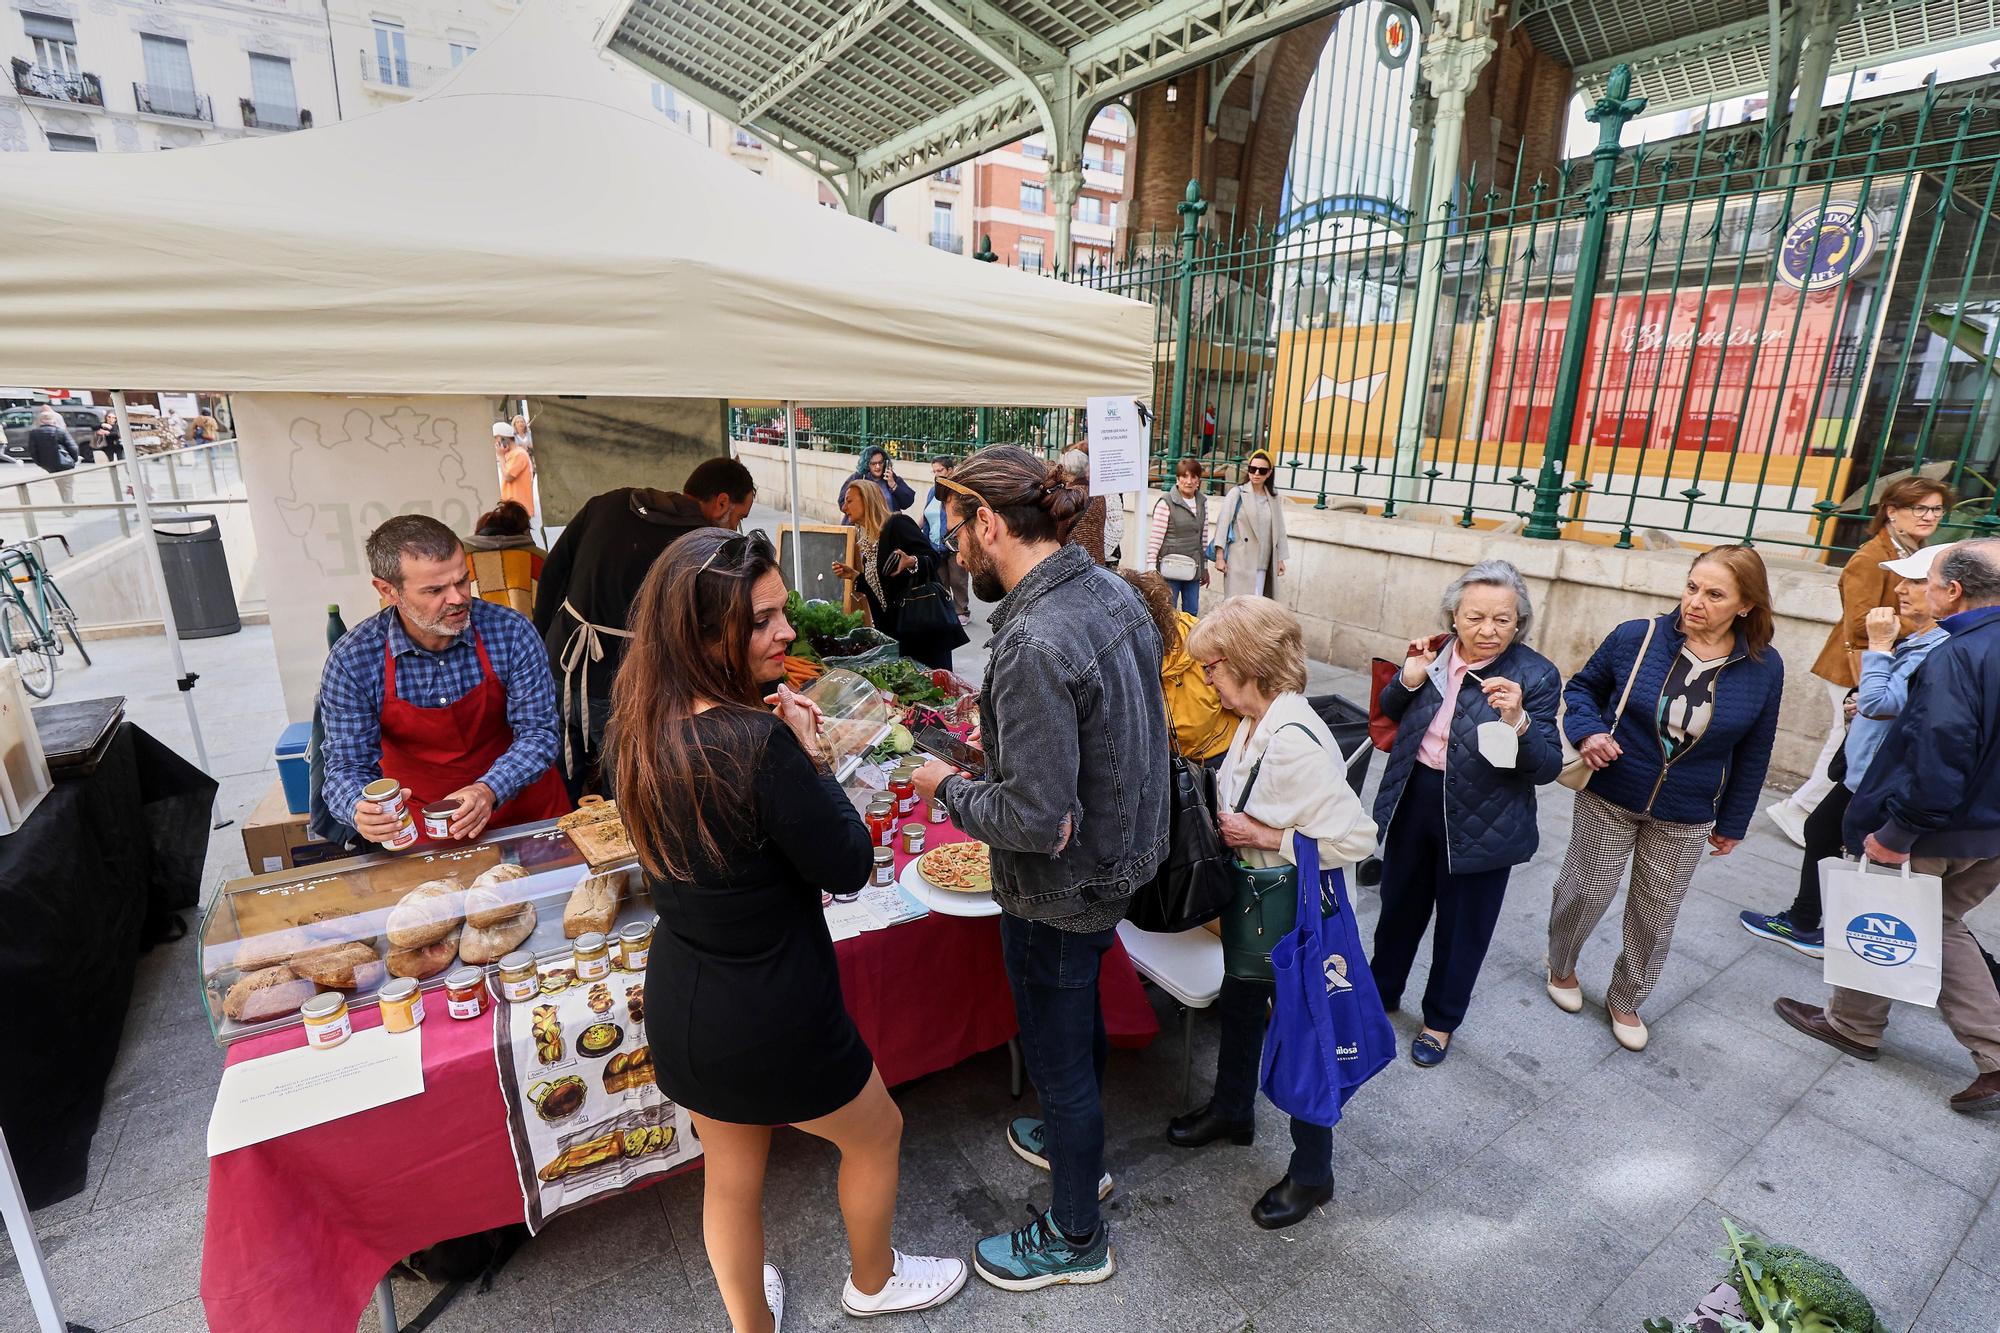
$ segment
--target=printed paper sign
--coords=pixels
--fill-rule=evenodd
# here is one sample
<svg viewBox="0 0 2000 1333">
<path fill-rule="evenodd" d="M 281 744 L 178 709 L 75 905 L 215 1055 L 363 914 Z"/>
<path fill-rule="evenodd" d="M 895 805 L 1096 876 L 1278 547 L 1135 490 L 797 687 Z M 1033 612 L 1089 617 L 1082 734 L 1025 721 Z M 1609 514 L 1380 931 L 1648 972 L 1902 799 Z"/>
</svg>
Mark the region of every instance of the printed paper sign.
<svg viewBox="0 0 2000 1333">
<path fill-rule="evenodd" d="M 1092 495 L 1118 495 L 1147 489 L 1151 411 L 1144 402 L 1128 397 L 1091 397 L 1087 404 L 1087 426 L 1090 449 L 1089 489 Z"/>
</svg>

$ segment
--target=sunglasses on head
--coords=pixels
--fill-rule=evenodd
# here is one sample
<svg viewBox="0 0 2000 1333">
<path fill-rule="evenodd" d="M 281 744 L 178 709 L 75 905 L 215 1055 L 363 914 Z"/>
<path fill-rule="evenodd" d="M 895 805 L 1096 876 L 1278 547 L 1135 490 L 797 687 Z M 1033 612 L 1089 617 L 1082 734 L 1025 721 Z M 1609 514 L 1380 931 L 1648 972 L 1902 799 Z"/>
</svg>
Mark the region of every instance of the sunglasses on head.
<svg viewBox="0 0 2000 1333">
<path fill-rule="evenodd" d="M 766 534 L 759 530 L 751 533 L 733 536 L 720 543 L 698 569 L 697 574 L 708 572 L 721 561 L 723 565 L 714 572 L 738 574 L 753 553 L 775 561 L 775 552 Z"/>
</svg>

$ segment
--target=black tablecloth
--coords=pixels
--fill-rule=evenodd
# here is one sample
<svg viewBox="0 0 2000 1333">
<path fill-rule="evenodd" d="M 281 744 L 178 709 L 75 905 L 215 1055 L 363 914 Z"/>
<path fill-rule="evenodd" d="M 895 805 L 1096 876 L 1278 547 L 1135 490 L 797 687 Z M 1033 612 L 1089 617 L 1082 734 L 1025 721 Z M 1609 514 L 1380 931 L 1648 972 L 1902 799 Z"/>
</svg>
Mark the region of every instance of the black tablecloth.
<svg viewBox="0 0 2000 1333">
<path fill-rule="evenodd" d="M 9 1009 L 1 1026 L 12 1072 L 0 1080 L 0 1120 L 31 1208 L 67 1198 L 84 1187 L 90 1141 L 97 1127 L 104 1088 L 118 1051 L 139 953 L 171 932 L 174 916 L 197 905 L 217 783 L 138 727 L 124 722 L 97 769 L 87 777 L 60 781 L 19 830 L 0 839 L 0 995 Z"/>
</svg>

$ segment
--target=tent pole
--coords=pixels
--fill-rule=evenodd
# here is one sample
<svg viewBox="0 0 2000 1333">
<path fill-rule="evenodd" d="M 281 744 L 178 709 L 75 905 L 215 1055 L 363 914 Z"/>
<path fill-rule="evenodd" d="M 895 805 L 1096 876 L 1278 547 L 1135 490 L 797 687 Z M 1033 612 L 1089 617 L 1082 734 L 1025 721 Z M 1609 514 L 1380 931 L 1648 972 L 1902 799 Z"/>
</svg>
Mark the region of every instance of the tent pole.
<svg viewBox="0 0 2000 1333">
<path fill-rule="evenodd" d="M 793 542 L 793 586 L 803 598 L 805 590 L 802 559 L 802 537 L 800 519 L 798 443 L 796 424 L 798 403 L 794 400 L 785 400 L 786 440 L 789 471 L 789 485 L 790 523 Z"/>
<path fill-rule="evenodd" d="M 192 691 L 197 677 L 187 671 L 177 627 L 153 526 L 154 521 L 137 444 L 123 391 L 114 390 L 111 394 L 113 408 L 118 418 L 121 437 L 129 451 L 130 465 L 129 472 L 137 505 L 140 531 L 147 555 L 146 562 L 159 604 L 177 686 L 184 700 L 198 765 L 206 774 L 211 768 Z"/>
<path fill-rule="evenodd" d="M 76 1326 L 66 1324 L 59 1311 L 43 1256 L 12 1158 L 6 1144 L 4 1131 L 0 1131 L 0 1168 L 4 1168 L 4 1178 L 0 1180 L 6 1191 L 0 1194 L 0 1208 L 29 1296 L 40 1333 L 59 1333 Z"/>
</svg>

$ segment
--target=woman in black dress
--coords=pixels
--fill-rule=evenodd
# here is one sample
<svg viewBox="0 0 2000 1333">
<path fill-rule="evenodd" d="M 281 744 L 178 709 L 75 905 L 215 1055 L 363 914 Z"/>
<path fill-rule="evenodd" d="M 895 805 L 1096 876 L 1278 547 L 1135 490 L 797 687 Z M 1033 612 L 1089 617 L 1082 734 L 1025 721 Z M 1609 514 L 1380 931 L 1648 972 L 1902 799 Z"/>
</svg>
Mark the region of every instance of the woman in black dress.
<svg viewBox="0 0 2000 1333">
<path fill-rule="evenodd" d="M 842 1307 L 855 1316 L 928 1308 L 951 1298 L 966 1280 L 963 1261 L 902 1255 L 890 1247 L 903 1122 L 844 1006 L 835 954 L 821 909 L 820 891 L 853 892 L 868 879 L 873 849 L 866 828 L 827 768 L 816 707 L 781 684 L 767 697 L 760 683 L 782 677 L 782 657 L 795 636 L 783 613 L 786 590 L 768 539 L 710 528 L 684 536 L 655 562 L 632 610 L 632 643 L 616 680 L 608 744 L 620 807 L 660 918 L 647 973 L 647 1028 L 659 1087 L 690 1113 L 706 1153 L 703 1236 L 735 1333 L 765 1333 L 782 1326 L 783 1278 L 763 1260 L 762 1192 L 773 1127 L 789 1124 L 833 1143 L 841 1152 L 839 1195 L 853 1259 Z"/>
<path fill-rule="evenodd" d="M 946 600 L 943 607 L 951 619 L 948 627 L 921 631 L 903 623 L 902 611 L 910 592 L 937 579 L 938 552 L 909 515 L 891 512 L 878 487 L 859 485 L 847 487 L 841 501 L 843 511 L 856 530 L 858 568 L 835 561 L 832 567 L 837 576 L 854 582 L 868 603 L 874 627 L 897 639 L 901 655 L 925 666 L 951 670 L 953 649 L 969 641 Z"/>
</svg>

